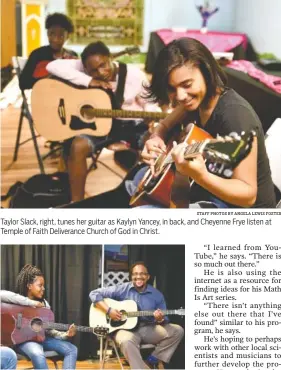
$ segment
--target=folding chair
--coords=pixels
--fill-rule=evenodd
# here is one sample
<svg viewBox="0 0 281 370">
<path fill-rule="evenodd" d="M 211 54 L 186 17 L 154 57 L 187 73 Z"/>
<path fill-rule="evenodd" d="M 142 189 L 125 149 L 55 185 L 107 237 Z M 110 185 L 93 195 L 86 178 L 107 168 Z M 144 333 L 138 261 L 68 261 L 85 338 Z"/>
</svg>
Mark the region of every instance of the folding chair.
<svg viewBox="0 0 281 370">
<path fill-rule="evenodd" d="M 118 360 L 120 367 L 122 370 L 124 369 L 119 354 L 116 344 L 114 340 L 110 334 L 108 335 L 105 336 L 107 337 L 101 337 L 100 340 L 100 369 L 104 369 L 105 363 L 109 358 L 107 355 L 107 351 L 110 346 L 112 347 Z M 105 339 L 105 341 L 104 350 L 103 348 L 103 339 Z"/>
<path fill-rule="evenodd" d="M 18 157 L 18 151 L 20 146 L 26 143 L 31 140 L 33 140 L 34 147 L 38 162 L 41 173 L 45 173 L 44 169 L 43 160 L 40 154 L 38 145 L 37 141 L 37 137 L 35 133 L 32 116 L 29 108 L 27 98 L 24 91 L 21 90 L 22 99 L 22 103 L 17 134 L 14 153 L 13 161 L 16 161 Z M 12 56 L 12 63 L 17 75 L 18 79 L 19 79 L 21 73 L 28 59 L 24 57 Z M 24 118 L 26 118 L 28 122 L 30 128 L 31 134 L 31 138 L 20 142 L 21 133 L 23 121 Z"/>
<path fill-rule="evenodd" d="M 102 348 L 102 344 L 101 342 L 100 361 L 100 369 L 104 369 L 105 363 L 108 360 L 107 351 L 110 346 L 112 347 L 118 360 L 121 369 L 125 369 L 123 367 L 122 361 L 118 352 L 118 349 L 114 340 L 110 335 L 107 335 L 105 341 L 105 345 L 103 351 Z M 151 344 L 140 344 L 140 350 L 141 352 L 145 351 L 149 351 L 150 353 L 155 349 L 155 345 Z M 159 360 L 157 367 L 154 367 L 160 369 L 164 369 L 163 362 Z M 101 338 L 102 342 L 103 338 Z"/>
<path fill-rule="evenodd" d="M 43 156 L 40 155 L 37 139 L 40 135 L 36 135 L 35 133 L 32 115 L 29 107 L 27 98 L 25 92 L 21 89 L 22 102 L 18 128 L 13 159 L 13 161 L 17 161 L 18 155 L 19 147 L 24 144 L 31 140 L 33 140 L 36 155 L 41 173 L 45 173 L 43 161 L 48 157 L 61 148 L 59 147 L 51 148 L 47 154 Z M 19 78 L 22 71 L 27 61 L 26 57 L 13 56 L 12 59 L 13 68 L 15 69 L 17 77 Z M 26 118 L 28 122 L 30 128 L 31 134 L 31 138 L 20 142 L 21 133 L 23 121 L 24 118 Z"/>
</svg>

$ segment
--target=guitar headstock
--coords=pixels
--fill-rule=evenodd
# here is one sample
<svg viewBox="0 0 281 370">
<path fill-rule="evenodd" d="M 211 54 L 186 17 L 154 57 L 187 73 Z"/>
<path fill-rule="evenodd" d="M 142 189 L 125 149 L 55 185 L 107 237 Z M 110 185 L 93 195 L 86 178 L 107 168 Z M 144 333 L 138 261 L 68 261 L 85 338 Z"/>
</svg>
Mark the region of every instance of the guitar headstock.
<svg viewBox="0 0 281 370">
<path fill-rule="evenodd" d="M 209 142 L 207 144 L 204 149 L 204 156 L 207 160 L 211 162 L 209 166 L 210 172 L 223 176 L 227 178 L 231 177 L 234 169 L 250 152 L 252 148 L 253 139 L 257 135 L 253 130 L 248 132 L 242 132 L 240 136 L 236 133 L 232 133 L 226 138 L 213 139 Z"/>
<path fill-rule="evenodd" d="M 176 315 L 185 316 L 185 309 L 181 308 L 180 309 L 176 309 L 175 312 Z"/>
<path fill-rule="evenodd" d="M 97 326 L 93 328 L 93 333 L 97 336 L 106 336 L 109 332 L 109 328 L 102 326 Z"/>
</svg>

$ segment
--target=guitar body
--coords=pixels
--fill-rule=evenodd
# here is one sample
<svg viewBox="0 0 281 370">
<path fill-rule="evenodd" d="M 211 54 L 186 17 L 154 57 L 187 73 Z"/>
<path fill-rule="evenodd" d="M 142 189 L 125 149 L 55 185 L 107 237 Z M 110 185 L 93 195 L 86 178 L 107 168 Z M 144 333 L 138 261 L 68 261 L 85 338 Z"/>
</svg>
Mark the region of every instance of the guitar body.
<svg viewBox="0 0 281 370">
<path fill-rule="evenodd" d="M 110 90 L 107 92 L 99 88 L 78 88 L 68 83 L 53 79 L 46 78 L 37 81 L 32 90 L 31 101 L 32 114 L 35 126 L 38 133 L 47 139 L 53 141 L 62 141 L 78 135 L 85 134 L 100 137 L 108 135 L 112 127 L 112 118 L 121 118 L 137 119 L 140 118 L 156 120 L 162 119 L 166 117 L 168 113 L 116 109 L 112 110 L 111 97 L 113 94 Z"/>
<path fill-rule="evenodd" d="M 95 109 L 112 109 L 110 96 L 103 90 L 94 88 L 86 89 L 79 89 L 57 80 L 46 78 L 38 81 L 34 86 L 32 90 L 31 101 L 32 114 L 35 127 L 39 134 L 51 141 L 61 141 L 79 135 L 84 134 L 101 137 L 106 135 L 110 132 L 112 125 L 112 118 L 104 117 L 98 118 L 87 115 L 87 107 L 91 107 Z"/>
<path fill-rule="evenodd" d="M 130 317 L 130 318 L 126 316 L 126 312 L 133 312 L 137 311 L 137 305 L 135 301 L 131 300 L 125 300 L 120 302 L 107 298 L 104 300 L 109 307 L 116 309 L 123 313 L 123 317 L 122 317 L 121 321 L 114 321 L 107 317 L 107 315 L 101 310 L 97 308 L 92 304 L 90 310 L 89 320 L 90 326 L 94 325 L 95 326 L 100 326 L 108 328 L 109 332 L 110 333 L 120 329 L 128 330 L 132 329 L 137 325 L 138 319 L 137 317 Z"/>
<path fill-rule="evenodd" d="M 156 163 L 157 167 L 157 176 L 153 177 L 150 169 L 148 169 L 130 200 L 130 205 L 134 207 L 147 204 L 155 203 L 168 208 L 170 207 L 172 185 L 174 181 L 174 170 L 171 168 L 173 164 L 163 164 L 166 157 L 170 155 L 173 145 L 173 141 L 184 142 L 191 145 L 193 141 L 201 141 L 212 138 L 210 134 L 194 125 L 194 124 L 187 125 L 187 133 L 185 131 L 183 140 L 176 140 L 173 138 L 167 143 L 167 154 L 161 155 L 158 158 Z"/>
<path fill-rule="evenodd" d="M 10 346 L 28 341 L 44 342 L 45 336 L 45 330 L 43 327 L 42 322 L 54 322 L 54 314 L 49 308 L 34 308 L 5 303 L 1 303 L 1 342 L 3 345 Z"/>
</svg>

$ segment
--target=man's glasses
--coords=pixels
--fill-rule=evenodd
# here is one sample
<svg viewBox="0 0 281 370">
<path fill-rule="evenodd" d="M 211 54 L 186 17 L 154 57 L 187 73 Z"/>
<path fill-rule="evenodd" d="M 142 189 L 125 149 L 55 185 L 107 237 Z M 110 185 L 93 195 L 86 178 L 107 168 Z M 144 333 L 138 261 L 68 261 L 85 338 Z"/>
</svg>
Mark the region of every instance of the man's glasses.
<svg viewBox="0 0 281 370">
<path fill-rule="evenodd" d="M 139 276 L 143 277 L 148 275 L 148 273 L 142 272 L 140 273 L 132 273 L 132 275 L 133 277 L 138 276 Z"/>
</svg>

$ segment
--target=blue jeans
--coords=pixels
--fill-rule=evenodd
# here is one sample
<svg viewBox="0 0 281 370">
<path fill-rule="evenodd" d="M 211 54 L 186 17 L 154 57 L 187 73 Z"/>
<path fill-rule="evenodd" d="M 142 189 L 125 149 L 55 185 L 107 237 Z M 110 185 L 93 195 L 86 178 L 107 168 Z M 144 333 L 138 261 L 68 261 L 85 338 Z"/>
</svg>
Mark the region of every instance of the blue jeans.
<svg viewBox="0 0 281 370">
<path fill-rule="evenodd" d="M 45 341 L 41 343 L 33 342 L 31 341 L 20 344 L 16 346 L 17 351 L 30 358 L 35 369 L 48 369 L 47 363 L 45 358 L 44 351 L 55 351 L 64 357 L 63 364 L 63 369 L 76 369 L 77 347 L 71 343 L 67 341 L 50 337 L 46 337 Z"/>
<path fill-rule="evenodd" d="M 16 354 L 11 348 L 2 346 L 0 348 L 0 355 L 1 365 L 1 369 L 7 369 L 12 370 L 16 369 L 17 363 L 17 358 Z"/>
<path fill-rule="evenodd" d="M 209 201 L 199 201 L 195 203 L 191 203 L 188 208 L 196 208 L 194 209 L 201 208 L 228 208 L 228 205 L 219 199 L 211 195 Z M 135 175 L 133 179 L 134 180 L 126 180 L 125 183 L 125 187 L 129 195 L 132 196 L 136 190 L 140 181 L 141 181 L 149 167 L 147 166 L 141 168 Z M 163 206 L 159 205 L 152 205 L 146 204 L 148 205 L 143 205 L 136 207 L 139 208 L 164 208 Z"/>
</svg>

